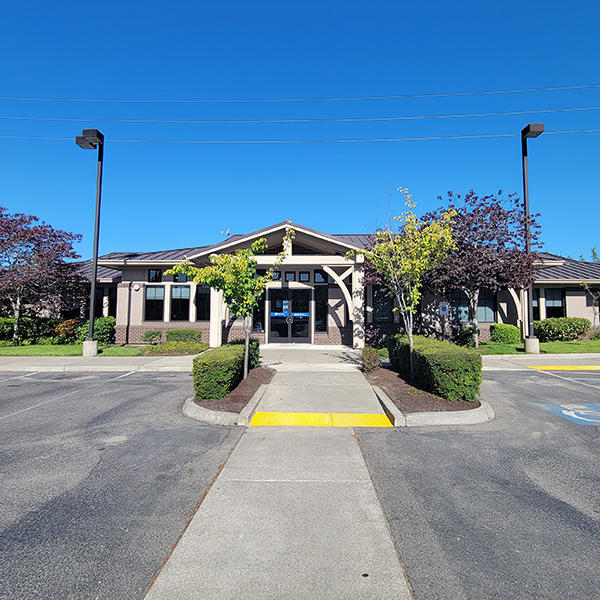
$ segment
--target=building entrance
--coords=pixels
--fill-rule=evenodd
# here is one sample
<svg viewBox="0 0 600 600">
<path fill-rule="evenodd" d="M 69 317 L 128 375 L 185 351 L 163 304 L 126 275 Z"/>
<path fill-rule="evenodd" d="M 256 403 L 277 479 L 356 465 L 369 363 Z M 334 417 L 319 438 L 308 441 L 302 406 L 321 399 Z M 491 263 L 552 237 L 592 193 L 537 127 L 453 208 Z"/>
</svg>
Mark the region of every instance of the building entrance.
<svg viewBox="0 0 600 600">
<path fill-rule="evenodd" d="M 269 289 L 270 313 L 269 342 L 274 343 L 310 343 L 310 289 L 291 289 Z"/>
</svg>

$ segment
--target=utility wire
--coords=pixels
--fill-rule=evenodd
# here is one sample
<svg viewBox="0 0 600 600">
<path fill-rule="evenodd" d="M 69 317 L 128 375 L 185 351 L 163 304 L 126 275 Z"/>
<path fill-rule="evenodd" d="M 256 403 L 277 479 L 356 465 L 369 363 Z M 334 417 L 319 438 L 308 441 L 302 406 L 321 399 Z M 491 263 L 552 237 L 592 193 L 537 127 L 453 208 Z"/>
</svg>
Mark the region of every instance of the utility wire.
<svg viewBox="0 0 600 600">
<path fill-rule="evenodd" d="M 307 102 L 369 101 L 445 97 L 506 94 L 545 92 L 573 90 L 600 88 L 600 83 L 547 87 L 500 90 L 467 91 L 428 93 L 376 96 L 346 97 L 287 98 L 279 99 L 152 99 L 96 99 L 74 98 L 24 97 L 0 97 L 0 101 L 65 102 L 82 103 L 149 103 L 160 104 L 179 103 L 186 104 L 209 103 L 284 103 Z"/>
<path fill-rule="evenodd" d="M 28 116 L 0 115 L 0 120 L 42 121 L 61 122 L 86 122 L 109 123 L 144 124 L 298 124 L 321 123 L 347 123 L 408 120 L 446 119 L 519 115 L 591 111 L 600 110 L 600 106 L 590 106 L 588 107 L 556 108 L 498 112 L 435 115 L 384 116 L 378 117 L 321 118 L 289 119 L 232 120 L 225 119 L 209 120 L 166 120 L 144 119 L 94 119 L 74 117 L 50 117 Z"/>
<path fill-rule="evenodd" d="M 518 137 L 521 133 L 505 133 L 465 135 L 445 136 L 417 137 L 391 138 L 349 139 L 326 139 L 304 140 L 188 140 L 166 139 L 106 139 L 106 142 L 115 143 L 151 143 L 156 144 L 160 143 L 171 144 L 314 144 L 337 143 L 364 143 L 448 140 Z M 74 142 L 72 137 L 15 136 L 11 135 L 0 135 L 0 139 L 17 140 L 61 141 Z M 595 129 L 586 129 L 545 131 L 543 136 L 559 134 L 599 133 L 600 128 Z"/>
</svg>

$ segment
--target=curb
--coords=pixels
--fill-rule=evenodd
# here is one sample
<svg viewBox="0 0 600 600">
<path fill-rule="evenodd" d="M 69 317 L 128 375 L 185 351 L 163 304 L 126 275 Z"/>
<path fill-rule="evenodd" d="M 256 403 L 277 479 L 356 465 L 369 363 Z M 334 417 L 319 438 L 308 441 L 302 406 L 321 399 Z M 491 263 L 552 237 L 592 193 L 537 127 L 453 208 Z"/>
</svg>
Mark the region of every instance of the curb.
<svg viewBox="0 0 600 600">
<path fill-rule="evenodd" d="M 400 411 L 383 390 L 377 386 L 371 386 L 375 393 L 387 416 L 395 427 L 431 426 L 469 425 L 486 423 L 494 419 L 495 415 L 492 407 L 486 400 L 480 399 L 480 406 L 474 409 L 457 411 L 443 411 L 410 413 L 405 415 Z"/>
<path fill-rule="evenodd" d="M 407 426 L 406 417 L 397 407 L 379 386 L 371 386 L 376 396 L 388 418 L 389 418 L 394 427 L 402 427 Z"/>
<path fill-rule="evenodd" d="M 194 396 L 191 396 L 186 399 L 182 408 L 183 414 L 192 419 L 215 425 L 230 426 L 236 425 L 243 426 L 248 426 L 256 410 L 257 405 L 262 398 L 267 388 L 267 384 L 261 384 L 242 411 L 239 414 L 230 412 L 213 410 L 199 406 L 194 400 Z"/>
<path fill-rule="evenodd" d="M 222 411 L 218 411 L 204 408 L 195 403 L 194 396 L 190 396 L 185 401 L 182 410 L 183 414 L 189 418 L 211 424 L 229 426 L 237 424 L 239 414 Z"/>
</svg>

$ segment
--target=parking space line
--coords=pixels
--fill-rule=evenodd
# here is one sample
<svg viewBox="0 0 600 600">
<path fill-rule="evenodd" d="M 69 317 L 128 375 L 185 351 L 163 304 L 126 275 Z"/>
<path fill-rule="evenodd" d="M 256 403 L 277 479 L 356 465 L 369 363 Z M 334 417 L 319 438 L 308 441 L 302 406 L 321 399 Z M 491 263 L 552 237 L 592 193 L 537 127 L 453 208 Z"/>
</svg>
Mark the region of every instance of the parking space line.
<svg viewBox="0 0 600 600">
<path fill-rule="evenodd" d="M 600 389 L 600 386 L 594 385 L 589 384 L 583 381 L 563 376 L 558 374 L 543 370 L 537 371 L 543 374 L 555 377 L 571 382 L 595 389 Z"/>
<path fill-rule="evenodd" d="M 39 372 L 33 372 L 13 377 L 3 378 L 5 379 L 0 379 L 0 383 L 2 382 L 29 377 L 38 373 Z"/>
<path fill-rule="evenodd" d="M 582 366 L 584 365 L 568 365 L 570 366 L 562 365 L 555 366 L 528 366 L 528 368 L 537 370 L 542 371 L 558 370 L 573 371 L 600 371 L 600 365 Z"/>
<path fill-rule="evenodd" d="M 110 382 L 115 381 L 122 378 L 126 377 L 136 372 L 137 371 L 131 371 L 126 373 L 125 373 L 111 379 L 106 380 L 106 382 Z"/>
</svg>

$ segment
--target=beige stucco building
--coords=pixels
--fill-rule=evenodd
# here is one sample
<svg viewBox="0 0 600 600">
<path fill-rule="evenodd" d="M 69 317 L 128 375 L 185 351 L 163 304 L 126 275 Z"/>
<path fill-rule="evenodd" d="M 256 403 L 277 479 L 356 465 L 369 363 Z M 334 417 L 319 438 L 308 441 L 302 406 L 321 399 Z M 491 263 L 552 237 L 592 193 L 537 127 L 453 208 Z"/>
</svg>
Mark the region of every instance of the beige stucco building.
<svg viewBox="0 0 600 600">
<path fill-rule="evenodd" d="M 181 328 L 203 330 L 203 340 L 215 346 L 243 336 L 242 323 L 231 316 L 219 292 L 187 281 L 185 277 L 164 275 L 166 270 L 185 259 L 199 266 L 208 264 L 210 254 L 235 251 L 262 237 L 266 238 L 269 248 L 266 254 L 257 256 L 258 269 L 266 269 L 272 265 L 278 253 L 285 249 L 285 260 L 267 287 L 266 294 L 253 314 L 253 334 L 263 343 L 293 343 L 345 345 L 358 348 L 400 328 L 398 314 L 393 311 L 393 302 L 380 290 L 364 283 L 363 257 L 346 258 L 347 252 L 367 247 L 371 239 L 368 234 L 328 234 L 286 221 L 248 234 L 231 236 L 219 244 L 155 252 L 116 252 L 102 256 L 99 260 L 97 314 L 116 315 L 117 343 L 143 343 L 145 331 Z M 585 279 L 593 286 L 600 287 L 600 265 L 541 253 L 541 263 L 534 284 L 534 319 L 552 316 L 582 316 L 598 325 L 598 306 L 580 285 Z M 523 291 L 503 290 L 493 294 L 484 290 L 480 295 L 479 320 L 483 339 L 489 336 L 489 325 L 495 322 L 511 323 L 523 328 L 527 325 L 521 308 L 524 300 Z M 424 295 L 420 327 L 429 332 L 441 330 L 437 309 L 440 299 Z M 459 294 L 447 299 L 451 305 L 451 318 L 447 333 L 455 332 L 466 319 L 466 301 Z M 287 228 L 293 228 L 296 236 L 291 244 L 283 249 L 283 238 Z"/>
</svg>

